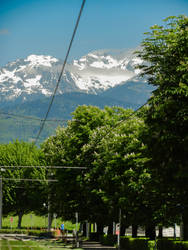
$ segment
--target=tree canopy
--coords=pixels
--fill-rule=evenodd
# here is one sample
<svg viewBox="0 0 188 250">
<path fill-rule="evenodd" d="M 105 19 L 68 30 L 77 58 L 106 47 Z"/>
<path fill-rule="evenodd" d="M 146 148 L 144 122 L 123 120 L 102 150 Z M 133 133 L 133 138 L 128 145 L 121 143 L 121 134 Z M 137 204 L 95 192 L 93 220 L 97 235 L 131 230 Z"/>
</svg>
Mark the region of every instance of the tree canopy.
<svg viewBox="0 0 188 250">
<path fill-rule="evenodd" d="M 47 185 L 43 182 L 31 182 L 21 180 L 23 179 L 40 179 L 45 180 L 45 169 L 33 168 L 18 168 L 15 166 L 37 166 L 44 165 L 45 162 L 40 149 L 39 149 L 31 143 L 29 143 L 16 141 L 12 143 L 0 145 L 0 166 L 2 166 L 0 170 L 3 180 L 3 214 L 6 215 L 10 213 L 14 214 L 19 216 L 18 228 L 21 226 L 21 221 L 22 215 L 32 211 L 36 212 L 40 210 L 42 206 L 43 202 L 43 198 L 44 186 Z M 6 166 L 14 166 L 14 168 L 6 168 Z M 40 196 L 37 194 L 40 192 Z"/>
<path fill-rule="evenodd" d="M 146 139 L 151 159 L 150 168 L 154 179 L 158 180 L 158 188 L 161 194 L 161 205 L 168 205 L 169 211 L 177 211 L 180 206 L 179 213 L 187 214 L 188 202 L 187 168 L 188 168 L 187 156 L 188 150 L 188 64 L 188 17 L 183 16 L 177 17 L 170 17 L 164 20 L 165 24 L 163 26 L 153 25 L 150 32 L 146 33 L 147 38 L 142 43 L 142 49 L 137 55 L 148 63 L 139 67 L 142 69 L 142 75 L 147 76 L 149 83 L 157 87 L 148 101 L 148 107 L 145 121 L 148 127 L 150 136 Z"/>
</svg>

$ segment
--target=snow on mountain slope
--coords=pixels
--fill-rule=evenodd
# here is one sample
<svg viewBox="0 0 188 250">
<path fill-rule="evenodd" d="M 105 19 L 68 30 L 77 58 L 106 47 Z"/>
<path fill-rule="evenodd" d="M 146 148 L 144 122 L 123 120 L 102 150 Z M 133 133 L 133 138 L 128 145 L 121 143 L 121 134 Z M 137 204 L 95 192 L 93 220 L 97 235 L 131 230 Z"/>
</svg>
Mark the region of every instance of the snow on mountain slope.
<svg viewBox="0 0 188 250">
<path fill-rule="evenodd" d="M 100 50 L 92 52 L 69 64 L 67 64 L 57 93 L 60 94 L 67 92 L 80 92 L 97 94 L 121 84 L 131 79 L 135 80 L 140 70 L 134 68 L 135 64 L 140 64 L 143 62 L 133 54 L 133 50 Z M 62 65 L 62 61 L 51 56 L 41 55 L 31 55 L 24 59 L 19 59 L 6 65 L 6 66 L 0 69 L 0 101 L 7 100 L 14 100 L 20 96 L 23 100 L 33 99 L 36 96 L 42 95 L 48 96 L 52 94 L 56 85 Z"/>
<path fill-rule="evenodd" d="M 72 64 L 67 67 L 71 72 L 72 79 L 76 84 L 80 90 L 90 93 L 94 93 L 96 94 L 104 91 L 110 88 L 112 88 L 133 78 L 137 76 L 141 72 L 137 69 L 135 69 L 135 64 L 141 64 L 142 60 L 138 58 L 133 54 L 134 50 L 101 50 L 92 52 L 87 55 L 82 57 L 78 60 L 74 60 Z"/>
<path fill-rule="evenodd" d="M 27 57 L 28 58 L 23 61 L 28 62 L 29 62 L 30 66 L 38 66 L 42 65 L 44 66 L 51 67 L 52 65 L 52 63 L 57 62 L 58 62 L 58 59 L 54 58 L 50 56 L 35 55 L 31 55 Z"/>
</svg>

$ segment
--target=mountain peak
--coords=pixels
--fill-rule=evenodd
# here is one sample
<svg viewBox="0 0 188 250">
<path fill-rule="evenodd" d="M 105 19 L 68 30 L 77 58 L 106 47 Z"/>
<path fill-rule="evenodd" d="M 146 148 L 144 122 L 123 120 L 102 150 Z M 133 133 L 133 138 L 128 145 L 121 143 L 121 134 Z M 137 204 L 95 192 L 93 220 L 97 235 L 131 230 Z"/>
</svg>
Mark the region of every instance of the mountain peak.
<svg viewBox="0 0 188 250">
<path fill-rule="evenodd" d="M 28 62 L 29 62 L 30 66 L 37 66 L 41 65 L 44 66 L 51 67 L 53 63 L 58 62 L 59 60 L 51 56 L 40 55 L 36 55 L 32 54 L 33 55 L 30 55 L 23 61 Z"/>
<path fill-rule="evenodd" d="M 117 86 L 123 84 L 132 79 L 134 81 L 138 81 L 138 76 L 139 70 L 135 70 L 135 64 L 140 64 L 143 62 L 133 54 L 133 50 L 100 50 L 91 52 L 77 60 L 74 60 L 73 63 L 67 64 L 60 84 L 57 93 L 58 94 L 69 92 L 80 92 L 94 94 L 99 94 L 106 90 Z M 39 96 L 48 96 L 53 92 L 59 76 L 60 70 L 62 66 L 62 61 L 49 55 L 36 55 L 32 54 L 25 59 L 19 59 L 6 65 L 5 67 L 0 69 L 0 101 L 13 100 L 17 99 L 19 97 L 23 99 L 23 100 L 35 98 Z"/>
</svg>

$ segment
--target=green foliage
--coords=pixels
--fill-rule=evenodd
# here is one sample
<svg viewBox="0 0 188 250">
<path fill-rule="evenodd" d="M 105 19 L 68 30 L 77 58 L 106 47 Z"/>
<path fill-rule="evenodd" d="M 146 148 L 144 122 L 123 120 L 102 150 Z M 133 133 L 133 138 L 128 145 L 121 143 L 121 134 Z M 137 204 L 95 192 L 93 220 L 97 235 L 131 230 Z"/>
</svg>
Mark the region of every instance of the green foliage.
<svg viewBox="0 0 188 250">
<path fill-rule="evenodd" d="M 148 160 L 144 155 L 145 146 L 142 142 L 141 135 L 144 128 L 144 124 L 141 118 L 141 114 L 133 115 L 133 111 L 115 107 L 112 108 L 106 107 L 103 111 L 96 107 L 88 106 L 79 106 L 73 114 L 73 118 L 68 124 L 66 128 L 58 128 L 56 135 L 51 137 L 43 144 L 42 148 L 49 165 L 61 165 L 73 168 L 72 169 L 56 170 L 54 173 L 59 180 L 58 185 L 53 185 L 52 190 L 55 195 L 50 197 L 55 205 L 52 208 L 57 210 L 64 218 L 69 219 L 74 218 L 74 213 L 78 211 L 80 220 L 87 220 L 107 225 L 111 222 L 111 218 L 117 221 L 119 207 L 123 208 L 125 213 L 129 211 L 129 218 L 140 211 L 139 207 L 143 200 L 144 186 L 150 180 L 150 176 L 144 166 Z M 74 169 L 74 167 L 86 167 L 86 170 L 82 170 Z"/>
<path fill-rule="evenodd" d="M 148 239 L 144 239 L 140 238 L 137 239 L 133 238 L 121 237 L 121 249 L 138 250 L 138 249 L 141 250 L 150 250 L 150 245 L 149 247 Z"/>
<path fill-rule="evenodd" d="M 162 250 L 184 250 L 188 249 L 188 242 L 184 241 L 175 241 L 163 239 L 164 240 L 158 240 L 157 243 L 157 249 Z"/>
<path fill-rule="evenodd" d="M 15 228 L 11 230 L 9 229 L 0 229 L 0 233 L 3 234 L 13 234 L 11 233 L 16 234 L 27 234 L 28 232 L 28 230 L 26 229 L 15 229 Z"/>
<path fill-rule="evenodd" d="M 100 241 L 102 245 L 110 246 L 114 246 L 117 242 L 117 235 L 103 235 L 100 237 Z"/>
<path fill-rule="evenodd" d="M 93 216 L 92 210 L 102 208 L 97 201 L 99 201 L 94 193 L 92 193 L 90 188 L 86 186 L 84 179 L 84 172 L 80 170 L 74 170 L 75 167 L 91 167 L 87 162 L 93 157 L 91 153 L 88 159 L 82 154 L 82 150 L 89 141 L 91 135 L 95 129 L 99 128 L 107 124 L 113 124 L 124 116 L 124 110 L 119 108 L 105 108 L 103 111 L 96 107 L 90 106 L 80 106 L 74 111 L 72 121 L 69 122 L 67 127 L 58 129 L 55 136 L 49 138 L 42 147 L 49 164 L 57 165 L 61 165 L 73 168 L 74 169 L 57 170 L 56 174 L 60 184 L 53 185 L 53 193 L 56 193 L 55 200 L 59 202 L 59 204 L 56 203 L 60 212 L 68 219 L 73 218 L 73 214 L 78 210 L 79 214 L 81 220 L 88 218 L 89 214 Z M 102 217 L 101 210 L 97 213 L 95 210 L 95 215 Z M 103 208 L 104 212 L 105 208 Z"/>
<path fill-rule="evenodd" d="M 53 236 L 52 232 L 50 232 L 43 230 L 28 230 L 27 233 L 28 235 L 35 236 L 39 237 L 52 238 Z"/>
<path fill-rule="evenodd" d="M 153 181 L 148 188 L 151 192 L 151 201 L 154 205 L 153 207 L 156 212 L 154 217 L 164 224 L 172 220 L 177 220 L 177 216 L 181 213 L 187 214 L 187 209 L 188 203 L 186 198 L 188 194 L 187 175 L 187 163 L 188 141 L 187 133 L 188 125 L 188 69 L 188 17 L 184 16 L 170 17 L 165 20 L 163 26 L 153 25 L 150 32 L 146 33 L 146 37 L 142 44 L 142 49 L 137 55 L 147 63 L 141 66 L 142 70 L 142 74 L 148 78 L 148 82 L 156 87 L 151 97 L 148 101 L 148 106 L 146 112 L 145 121 L 148 128 L 148 136 L 146 136 L 144 141 L 148 148 L 148 156 L 151 160 L 148 167 Z"/>
<path fill-rule="evenodd" d="M 88 160 L 87 164 L 90 168 L 90 170 L 85 177 L 84 184 L 92 190 L 90 192 L 100 199 L 107 208 L 109 219 L 113 217 L 114 220 L 117 220 L 119 208 L 121 206 L 123 214 L 129 213 L 129 219 L 133 219 L 133 215 L 138 208 L 139 212 L 139 207 L 143 200 L 143 196 L 144 186 L 150 178 L 150 177 L 144 167 L 147 160 L 142 153 L 145 147 L 142 143 L 140 136 L 140 132 L 144 129 L 144 125 L 141 119 L 139 119 L 136 115 L 131 117 L 132 114 L 130 110 L 126 110 L 124 120 L 120 123 L 119 123 L 111 129 L 110 127 L 106 126 L 96 130 L 90 137 L 90 141 L 83 149 L 83 158 Z"/>
<path fill-rule="evenodd" d="M 142 43 L 143 50 L 139 52 L 139 56 L 150 64 L 146 65 L 142 65 L 141 67 L 143 70 L 143 75 L 149 75 L 149 82 L 154 85 L 162 87 L 167 90 L 167 85 L 173 93 L 174 87 L 178 87 L 181 82 L 187 84 L 188 75 L 187 74 L 187 59 L 188 29 L 187 31 L 188 18 L 185 16 L 181 16 L 177 17 L 170 17 L 164 20 L 166 25 L 162 26 L 155 25 L 151 27 L 151 31 L 146 33 L 147 37 Z"/>
<path fill-rule="evenodd" d="M 52 233 L 51 232 L 47 232 L 46 230 L 37 229 L 39 230 L 33 229 L 35 230 L 29 229 L 11 229 L 13 230 L 7 229 L 0 229 L 0 234 L 23 234 L 35 236 L 42 237 L 52 237 Z"/>
<path fill-rule="evenodd" d="M 0 173 L 3 179 L 3 211 L 5 216 L 10 213 L 21 216 L 25 213 L 32 211 L 39 211 L 44 201 L 44 196 L 47 183 L 41 181 L 37 182 L 25 182 L 21 180 L 16 181 L 16 179 L 38 179 L 45 180 L 46 170 L 41 168 L 18 168 L 15 166 L 37 166 L 44 165 L 45 163 L 41 150 L 32 144 L 23 142 L 16 141 L 8 144 L 0 144 L 0 165 L 3 167 L 0 169 Z M 14 168 L 6 168 L 6 166 L 14 166 Z M 40 192 L 40 198 L 38 193 Z"/>
</svg>

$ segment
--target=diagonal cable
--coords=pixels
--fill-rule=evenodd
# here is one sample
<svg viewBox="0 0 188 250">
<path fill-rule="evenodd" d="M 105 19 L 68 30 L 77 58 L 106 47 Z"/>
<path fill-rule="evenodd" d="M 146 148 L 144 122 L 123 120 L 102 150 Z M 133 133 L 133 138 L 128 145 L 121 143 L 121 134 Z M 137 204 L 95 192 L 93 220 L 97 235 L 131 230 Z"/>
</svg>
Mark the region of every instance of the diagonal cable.
<svg viewBox="0 0 188 250">
<path fill-rule="evenodd" d="M 40 129 L 36 138 L 34 142 L 34 144 L 36 144 L 44 127 L 46 121 L 51 108 L 56 94 L 58 88 L 61 80 L 61 78 L 63 74 L 66 63 L 70 52 L 70 50 L 72 46 L 73 41 L 78 27 L 80 19 L 84 6 L 86 0 L 83 0 L 79 13 L 74 29 L 69 45 L 64 62 L 58 79 L 54 92 L 51 98 L 50 104 L 49 104 L 47 112 L 45 117 L 41 125 Z"/>
<path fill-rule="evenodd" d="M 5 115 L 14 117 L 18 118 L 27 119 L 39 121 L 41 122 L 45 120 L 37 117 L 32 116 L 28 116 L 17 114 L 15 114 L 7 112 L 1 112 L 0 110 L 0 115 Z M 45 121 L 48 122 L 59 122 L 63 121 L 65 122 L 69 120 L 67 119 L 49 119 Z"/>
</svg>

